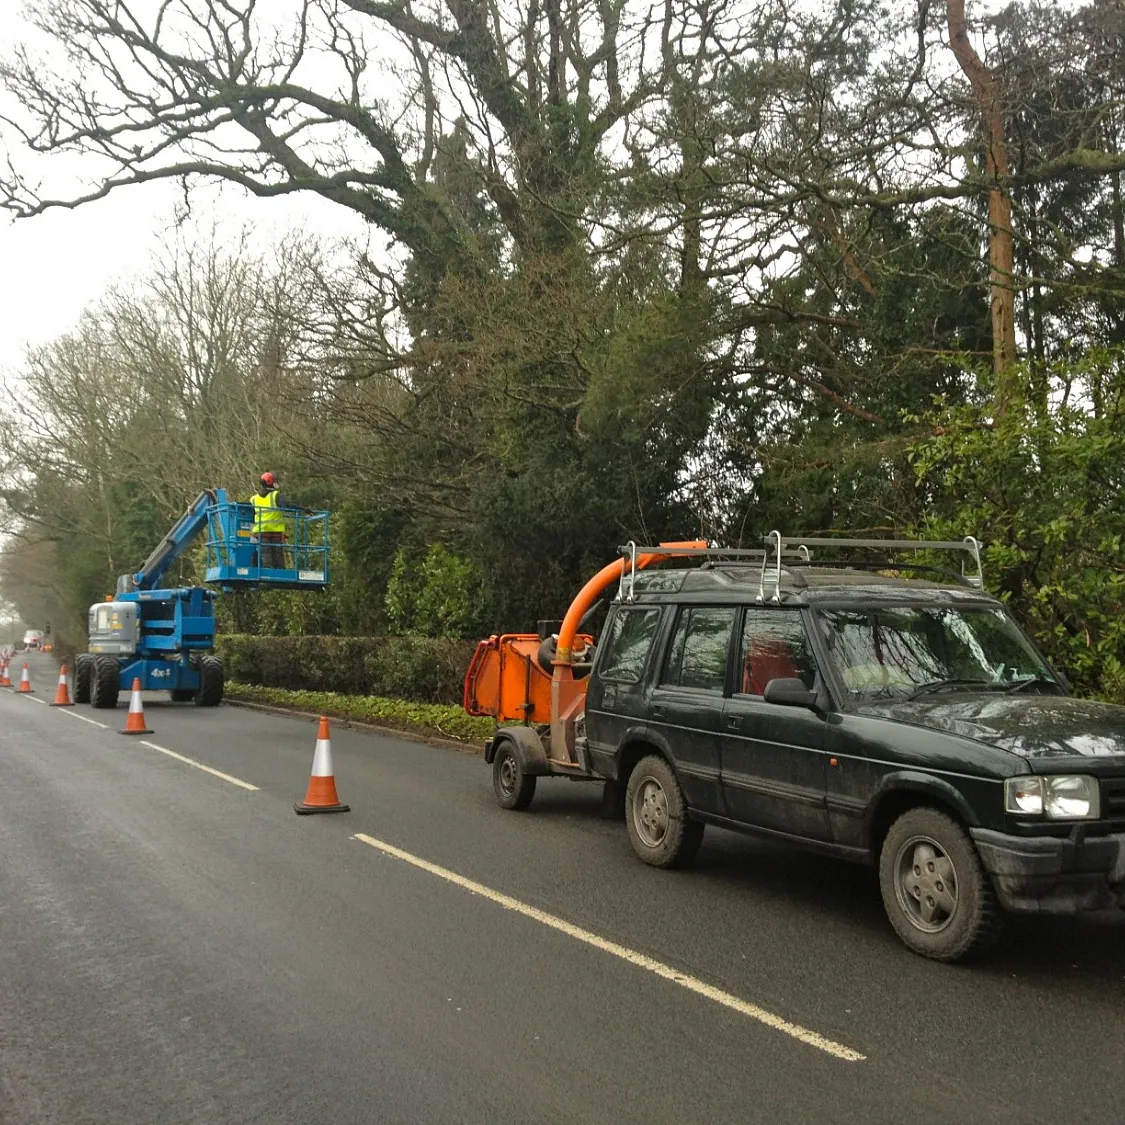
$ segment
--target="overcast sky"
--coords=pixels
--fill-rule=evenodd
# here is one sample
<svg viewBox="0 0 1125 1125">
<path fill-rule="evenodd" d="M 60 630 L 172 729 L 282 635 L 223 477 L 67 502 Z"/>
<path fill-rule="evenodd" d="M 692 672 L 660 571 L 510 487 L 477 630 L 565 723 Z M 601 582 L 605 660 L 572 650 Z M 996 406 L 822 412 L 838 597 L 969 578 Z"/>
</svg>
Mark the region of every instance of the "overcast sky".
<svg viewBox="0 0 1125 1125">
<path fill-rule="evenodd" d="M 44 343 L 71 328 L 85 307 L 99 298 L 109 285 L 144 273 L 161 237 L 172 224 L 177 203 L 183 198 L 177 185 L 159 182 L 120 190 L 108 198 L 72 211 L 59 210 L 16 222 L 0 217 L 0 369 L 18 371 L 26 346 Z M 274 200 L 256 200 L 229 184 L 221 189 L 204 189 L 193 193 L 193 215 L 209 228 L 212 217 L 233 234 L 243 224 L 251 224 L 260 243 L 274 241 L 296 226 L 331 237 L 364 234 L 365 223 L 350 211 L 310 195 Z"/>
<path fill-rule="evenodd" d="M 145 272 L 162 236 L 173 223 L 177 204 L 183 201 L 182 189 L 178 183 L 158 181 L 113 192 L 108 198 L 71 211 L 59 209 L 28 219 L 14 220 L 0 212 L 0 372 L 18 372 L 26 347 L 46 343 L 73 326 L 84 308 L 98 299 L 113 282 L 124 282 Z M 192 189 L 192 215 L 201 229 L 209 229 L 217 219 L 220 234 L 226 229 L 233 237 L 244 224 L 251 226 L 259 245 L 276 241 L 295 226 L 330 237 L 363 236 L 366 224 L 352 212 L 307 193 L 273 200 L 254 199 L 233 184 Z M 26 39 L 34 48 L 44 43 L 22 18 L 22 0 L 0 0 L 0 51 L 7 52 L 13 44 Z M 63 191 L 55 177 L 73 175 L 76 184 L 89 168 L 79 160 L 55 157 L 42 158 L 44 173 Z M 0 126 L 0 162 L 15 139 Z M 280 9 L 286 0 L 272 0 Z"/>
</svg>

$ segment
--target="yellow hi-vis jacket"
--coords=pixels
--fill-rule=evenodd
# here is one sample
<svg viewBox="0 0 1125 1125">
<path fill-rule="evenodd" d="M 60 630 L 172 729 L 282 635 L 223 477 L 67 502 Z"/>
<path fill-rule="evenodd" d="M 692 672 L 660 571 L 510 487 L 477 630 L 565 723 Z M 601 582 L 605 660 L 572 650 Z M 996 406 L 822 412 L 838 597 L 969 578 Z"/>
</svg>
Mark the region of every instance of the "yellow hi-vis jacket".
<svg viewBox="0 0 1125 1125">
<path fill-rule="evenodd" d="M 255 534 L 276 533 L 286 533 L 286 521 L 281 509 L 276 506 L 278 490 L 274 489 L 265 496 L 255 493 L 250 499 L 255 508 L 255 519 L 254 528 Z"/>
</svg>

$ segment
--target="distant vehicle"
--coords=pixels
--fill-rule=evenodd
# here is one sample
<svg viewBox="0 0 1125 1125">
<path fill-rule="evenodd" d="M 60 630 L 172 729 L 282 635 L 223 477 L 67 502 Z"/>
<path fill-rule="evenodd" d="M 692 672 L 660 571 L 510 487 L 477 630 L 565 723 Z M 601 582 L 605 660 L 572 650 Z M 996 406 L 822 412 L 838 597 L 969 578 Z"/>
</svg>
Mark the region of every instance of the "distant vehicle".
<svg viewBox="0 0 1125 1125">
<path fill-rule="evenodd" d="M 36 650 L 41 650 L 44 643 L 44 635 L 42 631 L 36 630 L 29 630 L 25 632 L 23 639 L 23 646 L 25 651 Z"/>
</svg>

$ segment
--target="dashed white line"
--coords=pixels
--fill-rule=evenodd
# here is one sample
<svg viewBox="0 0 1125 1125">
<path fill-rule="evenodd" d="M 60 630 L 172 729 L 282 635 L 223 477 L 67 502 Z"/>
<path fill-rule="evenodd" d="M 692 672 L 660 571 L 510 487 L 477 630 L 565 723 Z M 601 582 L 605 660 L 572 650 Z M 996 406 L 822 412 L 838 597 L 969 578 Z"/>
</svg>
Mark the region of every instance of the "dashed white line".
<svg viewBox="0 0 1125 1125">
<path fill-rule="evenodd" d="M 838 1059 L 851 1062 L 864 1061 L 866 1056 L 855 1050 L 790 1021 L 659 961 L 590 932 L 557 917 L 368 835 L 356 833 L 355 839 L 489 900 L 504 908 L 529 918 L 645 970 Z"/>
<path fill-rule="evenodd" d="M 16 693 L 18 694 L 22 694 L 31 701 L 41 704 L 45 704 L 46 701 L 34 695 L 27 693 Z"/>
<path fill-rule="evenodd" d="M 62 710 L 61 713 L 69 717 L 85 722 L 103 729 L 109 729 L 107 725 L 92 719 L 73 711 Z"/>
<path fill-rule="evenodd" d="M 139 744 L 159 752 L 179 761 L 201 770 L 248 791 L 259 791 L 259 787 L 251 784 L 166 748 L 142 739 Z"/>
</svg>

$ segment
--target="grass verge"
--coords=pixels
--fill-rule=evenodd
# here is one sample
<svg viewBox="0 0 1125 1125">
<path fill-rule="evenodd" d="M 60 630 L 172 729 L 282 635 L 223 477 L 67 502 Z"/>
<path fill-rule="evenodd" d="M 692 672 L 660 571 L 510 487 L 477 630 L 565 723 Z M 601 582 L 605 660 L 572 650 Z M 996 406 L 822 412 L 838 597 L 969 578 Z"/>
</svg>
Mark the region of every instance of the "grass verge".
<svg viewBox="0 0 1125 1125">
<path fill-rule="evenodd" d="M 497 727 L 493 719 L 468 716 L 460 706 L 445 704 L 430 704 L 372 696 L 358 696 L 303 690 L 290 690 L 228 681 L 225 686 L 225 696 L 234 701 L 241 701 L 322 714 L 337 718 L 387 727 L 469 743 L 480 743 L 491 737 Z"/>
</svg>

